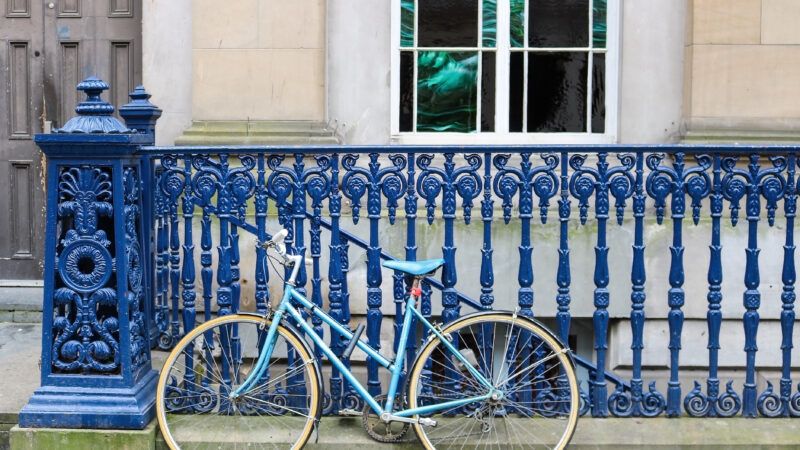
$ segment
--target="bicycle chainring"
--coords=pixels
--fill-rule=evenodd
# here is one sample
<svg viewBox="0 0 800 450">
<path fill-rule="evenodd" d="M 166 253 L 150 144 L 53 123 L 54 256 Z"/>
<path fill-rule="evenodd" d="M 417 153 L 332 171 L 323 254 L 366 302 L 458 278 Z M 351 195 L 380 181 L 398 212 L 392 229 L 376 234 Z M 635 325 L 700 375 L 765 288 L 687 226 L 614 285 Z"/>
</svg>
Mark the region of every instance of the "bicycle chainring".
<svg viewBox="0 0 800 450">
<path fill-rule="evenodd" d="M 362 414 L 362 425 L 370 438 L 376 441 L 384 443 L 393 443 L 410 441 L 410 439 L 404 439 L 410 427 L 409 423 L 393 421 L 388 423 L 383 422 L 373 411 L 368 404 L 365 403 Z M 386 395 L 380 395 L 374 398 L 379 404 L 383 404 L 386 400 Z M 405 400 L 403 397 L 403 407 L 405 407 Z"/>
</svg>

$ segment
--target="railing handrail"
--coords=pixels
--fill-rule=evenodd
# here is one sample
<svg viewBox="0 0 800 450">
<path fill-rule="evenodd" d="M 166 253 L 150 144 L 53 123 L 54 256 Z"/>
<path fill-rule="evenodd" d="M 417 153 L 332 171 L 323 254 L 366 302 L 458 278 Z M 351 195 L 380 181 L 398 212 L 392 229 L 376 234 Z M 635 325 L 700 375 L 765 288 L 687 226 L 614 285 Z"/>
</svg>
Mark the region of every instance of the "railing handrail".
<svg viewBox="0 0 800 450">
<path fill-rule="evenodd" d="M 408 145 L 404 144 L 382 145 L 234 145 L 148 146 L 140 147 L 137 154 L 159 156 L 164 154 L 177 155 L 206 154 L 238 154 L 249 153 L 282 154 L 304 153 L 313 154 L 348 153 L 404 153 L 409 154 L 432 153 L 510 153 L 518 152 L 537 153 L 579 153 L 583 152 L 592 153 L 606 152 L 611 153 L 628 153 L 637 151 L 667 153 L 683 153 L 692 155 L 708 153 L 739 154 L 756 153 L 777 154 L 800 151 L 800 144 L 778 144 L 764 145 L 736 143 L 732 144 L 591 144 L 587 145 L 569 144 L 458 145 Z"/>
</svg>

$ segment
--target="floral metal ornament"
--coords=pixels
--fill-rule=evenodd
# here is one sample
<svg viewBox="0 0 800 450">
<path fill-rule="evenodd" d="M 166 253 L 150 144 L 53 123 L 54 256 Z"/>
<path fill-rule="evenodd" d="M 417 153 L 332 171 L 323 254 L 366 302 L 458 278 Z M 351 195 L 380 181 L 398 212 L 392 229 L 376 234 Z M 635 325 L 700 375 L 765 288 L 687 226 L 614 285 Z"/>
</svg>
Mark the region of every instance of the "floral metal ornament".
<svg viewBox="0 0 800 450">
<path fill-rule="evenodd" d="M 84 166 L 65 169 L 59 177 L 59 193 L 58 216 L 63 221 L 71 219 L 72 227 L 65 232 L 57 264 L 59 277 L 64 286 L 55 291 L 53 305 L 55 309 L 52 363 L 55 370 L 68 373 L 92 371 L 104 373 L 115 372 L 119 369 L 118 319 L 109 307 L 116 307 L 116 291 L 108 285 L 114 271 L 115 262 L 109 250 L 111 242 L 107 239 L 105 230 L 99 229 L 98 223 L 101 218 L 111 217 L 113 211 L 111 179 L 107 169 Z"/>
</svg>

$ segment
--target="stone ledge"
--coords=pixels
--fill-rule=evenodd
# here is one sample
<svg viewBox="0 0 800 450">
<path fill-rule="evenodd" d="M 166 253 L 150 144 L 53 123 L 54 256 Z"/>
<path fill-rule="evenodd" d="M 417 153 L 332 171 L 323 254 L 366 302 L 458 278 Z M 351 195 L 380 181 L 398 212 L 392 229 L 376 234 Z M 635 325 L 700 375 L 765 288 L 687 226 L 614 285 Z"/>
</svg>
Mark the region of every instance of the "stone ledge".
<svg viewBox="0 0 800 450">
<path fill-rule="evenodd" d="M 9 431 L 10 443 L 10 448 L 14 450 L 32 450 L 39 449 L 80 450 L 96 448 L 122 450 L 142 450 L 155 449 L 155 439 L 157 427 L 156 422 L 151 422 L 144 430 L 107 430 L 83 429 L 21 428 L 17 425 Z"/>
<path fill-rule="evenodd" d="M 800 447 L 800 419 L 773 419 L 719 418 L 697 419 L 689 418 L 669 419 L 619 418 L 599 419 L 588 418 L 579 420 L 577 430 L 570 445 L 570 449 L 739 449 L 787 449 Z M 61 450 L 96 448 L 131 449 L 161 449 L 166 447 L 154 421 L 141 431 L 69 429 L 36 429 L 15 427 L 10 430 L 11 450 L 25 450 L 41 448 L 57 448 Z M 370 439 L 361 427 L 359 418 L 324 417 L 321 422 L 318 442 L 312 437 L 306 448 L 311 449 L 334 449 L 351 450 L 358 447 L 388 449 L 420 448 L 411 431 L 407 442 L 398 445 L 378 444 Z"/>
<path fill-rule="evenodd" d="M 191 127 L 185 130 L 182 135 L 175 140 L 175 145 L 334 145 L 340 143 L 334 131 L 328 127 L 325 123 L 309 121 L 193 121 Z"/>
</svg>

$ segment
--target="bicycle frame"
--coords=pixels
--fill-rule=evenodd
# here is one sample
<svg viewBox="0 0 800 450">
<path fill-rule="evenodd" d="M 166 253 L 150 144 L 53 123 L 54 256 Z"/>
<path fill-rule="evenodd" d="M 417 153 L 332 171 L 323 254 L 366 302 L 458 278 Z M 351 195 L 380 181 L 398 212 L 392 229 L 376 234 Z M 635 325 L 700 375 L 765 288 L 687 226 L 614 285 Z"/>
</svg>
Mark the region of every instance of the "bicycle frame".
<svg viewBox="0 0 800 450">
<path fill-rule="evenodd" d="M 292 318 L 351 385 L 359 396 L 364 400 L 377 415 L 387 414 L 391 416 L 404 418 L 431 413 L 489 399 L 497 391 L 487 379 L 476 369 L 466 359 L 443 334 L 440 330 L 429 322 L 416 308 L 417 297 L 411 296 L 407 299 L 402 330 L 394 362 L 388 360 L 367 343 L 358 340 L 356 345 L 379 364 L 390 371 L 391 377 L 385 406 L 381 406 L 368 392 L 342 361 L 336 356 L 332 350 L 314 330 L 293 304 L 294 301 L 303 308 L 309 309 L 311 313 L 330 326 L 331 330 L 349 339 L 353 339 L 353 333 L 311 302 L 297 291 L 291 283 L 287 283 L 281 303 L 275 312 L 265 340 L 265 347 L 247 379 L 232 393 L 234 397 L 249 389 L 254 382 L 261 378 L 271 355 L 277 336 L 277 329 L 282 320 L 287 316 Z M 440 404 L 417 407 L 394 412 L 394 404 L 400 378 L 404 365 L 406 344 L 414 318 L 420 321 L 422 325 L 440 339 L 443 344 L 470 372 L 488 390 L 488 394 L 446 402 Z"/>
</svg>

